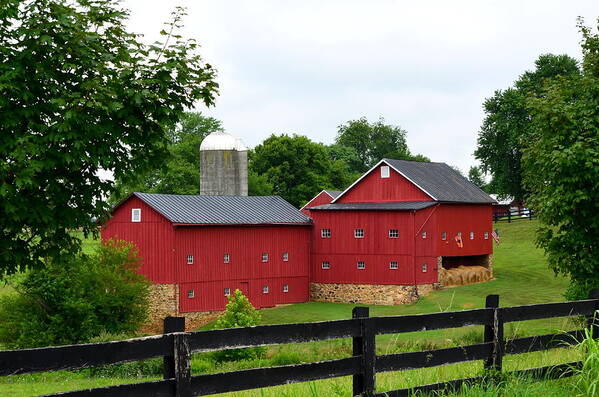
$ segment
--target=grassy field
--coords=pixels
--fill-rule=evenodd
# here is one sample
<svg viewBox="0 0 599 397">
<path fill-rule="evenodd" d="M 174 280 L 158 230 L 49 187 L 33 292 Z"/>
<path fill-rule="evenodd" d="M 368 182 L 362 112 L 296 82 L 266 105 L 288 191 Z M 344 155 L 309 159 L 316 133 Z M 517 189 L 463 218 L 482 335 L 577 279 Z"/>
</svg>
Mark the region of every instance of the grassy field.
<svg viewBox="0 0 599 397">
<path fill-rule="evenodd" d="M 542 252 L 534 246 L 533 239 L 537 221 L 497 224 L 503 242 L 495 247 L 494 268 L 496 280 L 484 283 L 435 291 L 412 305 L 390 306 L 370 306 L 372 316 L 384 316 L 469 309 L 484 306 L 485 295 L 499 293 L 502 306 L 561 301 L 568 280 L 555 277 L 548 269 Z M 193 374 L 221 372 L 232 370 L 333 359 L 350 355 L 352 345 L 348 339 L 335 341 L 277 346 L 267 349 L 267 359 L 218 364 L 208 355 L 195 355 L 192 364 Z M 8 377 L 0 379 L 0 396 L 21 397 L 114 384 L 148 380 L 153 378 L 91 378 L 78 373 L 61 372 L 54 374 Z M 384 336 L 377 337 L 377 353 L 381 354 L 474 343 L 483 339 L 481 326 L 457 329 Z M 263 324 L 318 321 L 349 318 L 354 305 L 310 302 L 261 310 Z M 479 375 L 482 363 L 476 362 L 421 370 L 377 375 L 378 386 L 381 391 L 462 377 Z M 231 393 L 226 396 L 313 396 L 320 395 L 345 396 L 350 394 L 351 378 L 336 379 L 276 387 L 265 390 Z M 540 366 L 574 360 L 578 356 L 570 348 L 508 357 L 504 363 L 507 370 Z M 574 324 L 562 319 L 552 319 L 509 324 L 506 328 L 506 337 L 510 338 L 570 329 Z M 519 387 L 528 393 L 500 394 L 505 395 L 558 396 L 569 387 L 568 380 L 557 382 L 544 382 L 545 390 L 537 384 Z M 97 242 L 87 240 L 84 250 L 91 250 Z"/>
</svg>

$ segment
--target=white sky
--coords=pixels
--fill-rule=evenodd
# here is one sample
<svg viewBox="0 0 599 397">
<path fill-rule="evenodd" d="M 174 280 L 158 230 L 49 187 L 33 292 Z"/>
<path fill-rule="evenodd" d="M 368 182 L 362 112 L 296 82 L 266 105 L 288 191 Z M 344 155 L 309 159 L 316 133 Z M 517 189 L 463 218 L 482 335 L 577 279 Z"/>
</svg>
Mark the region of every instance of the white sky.
<svg viewBox="0 0 599 397">
<path fill-rule="evenodd" d="M 532 69 L 534 60 L 542 53 L 568 54 L 580 60 L 580 36 L 576 27 L 576 16 L 584 16 L 587 25 L 594 26 L 599 15 L 598 0 L 542 1 L 319 1 L 219 1 L 125 0 L 123 5 L 131 10 L 130 30 L 145 35 L 147 42 L 156 40 L 162 25 L 177 4 L 188 8 L 183 35 L 196 39 L 201 45 L 201 55 L 217 69 L 221 93 L 214 107 L 208 109 L 198 103 L 197 110 L 221 120 L 228 132 L 240 137 L 252 148 L 272 133 L 297 133 L 326 144 L 333 143 L 339 123 L 365 116 L 372 122 L 380 116 L 408 131 L 408 145 L 412 151 L 458 167 L 464 171 L 476 163 L 473 156 L 478 130 L 483 117 L 482 102 L 497 89 L 506 88 L 525 70 Z"/>
</svg>

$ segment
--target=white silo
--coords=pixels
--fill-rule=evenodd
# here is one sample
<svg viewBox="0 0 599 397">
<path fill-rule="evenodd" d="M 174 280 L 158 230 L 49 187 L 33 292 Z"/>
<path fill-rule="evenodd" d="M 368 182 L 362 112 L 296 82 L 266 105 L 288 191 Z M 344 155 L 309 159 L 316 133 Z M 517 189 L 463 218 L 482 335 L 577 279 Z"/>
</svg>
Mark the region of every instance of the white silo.
<svg viewBox="0 0 599 397">
<path fill-rule="evenodd" d="M 240 139 L 222 131 L 210 133 L 203 141 L 200 146 L 200 195 L 247 196 L 248 192 L 247 153 L 247 148 Z"/>
</svg>

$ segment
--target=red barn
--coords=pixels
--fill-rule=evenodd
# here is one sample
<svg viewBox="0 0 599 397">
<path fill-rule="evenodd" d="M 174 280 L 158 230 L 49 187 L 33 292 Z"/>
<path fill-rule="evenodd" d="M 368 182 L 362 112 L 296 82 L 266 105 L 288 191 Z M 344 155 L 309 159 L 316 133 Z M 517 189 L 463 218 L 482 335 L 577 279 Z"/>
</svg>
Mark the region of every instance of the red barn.
<svg viewBox="0 0 599 397">
<path fill-rule="evenodd" d="M 327 204 L 310 206 L 307 210 L 314 223 L 312 231 L 311 274 L 311 296 L 317 300 L 372 303 L 397 303 L 413 301 L 418 295 L 439 284 L 458 284 L 487 280 L 492 276 L 490 259 L 492 252 L 492 204 L 494 200 L 446 164 L 384 159 Z"/>
<path fill-rule="evenodd" d="M 226 296 L 239 288 L 257 308 L 282 304 L 308 301 L 310 230 L 311 220 L 280 197 L 230 196 L 195 196 L 134 193 L 114 208 L 111 219 L 102 227 L 102 238 L 117 238 L 136 243 L 142 262 L 141 272 L 154 283 L 152 301 L 157 316 L 194 312 L 207 312 L 223 310 L 226 303 Z"/>
<path fill-rule="evenodd" d="M 328 204 L 338 196 L 342 193 L 342 191 L 334 190 L 323 190 L 300 209 L 301 212 L 309 216 L 310 212 L 309 209 L 313 207 Z"/>
</svg>

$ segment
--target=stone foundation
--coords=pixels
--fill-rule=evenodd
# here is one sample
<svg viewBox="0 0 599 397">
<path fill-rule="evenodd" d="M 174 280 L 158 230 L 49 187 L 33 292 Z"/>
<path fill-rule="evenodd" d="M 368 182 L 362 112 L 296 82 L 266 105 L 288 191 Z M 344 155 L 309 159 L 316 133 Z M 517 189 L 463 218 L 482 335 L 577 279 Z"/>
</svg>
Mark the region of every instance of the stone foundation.
<svg viewBox="0 0 599 397">
<path fill-rule="evenodd" d="M 392 305 L 405 304 L 414 302 L 421 296 L 428 295 L 432 290 L 436 288 L 436 284 L 417 285 L 382 285 L 360 284 L 322 283 L 310 283 L 310 297 L 311 301 L 346 303 L 353 303 L 379 305 Z"/>
<path fill-rule="evenodd" d="M 186 331 L 190 331 L 198 328 L 218 318 L 224 311 L 183 313 L 179 312 L 179 289 L 177 284 L 151 284 L 150 286 L 148 318 L 139 331 L 148 334 L 160 334 L 163 330 L 163 318 L 170 316 L 186 317 Z"/>
</svg>

